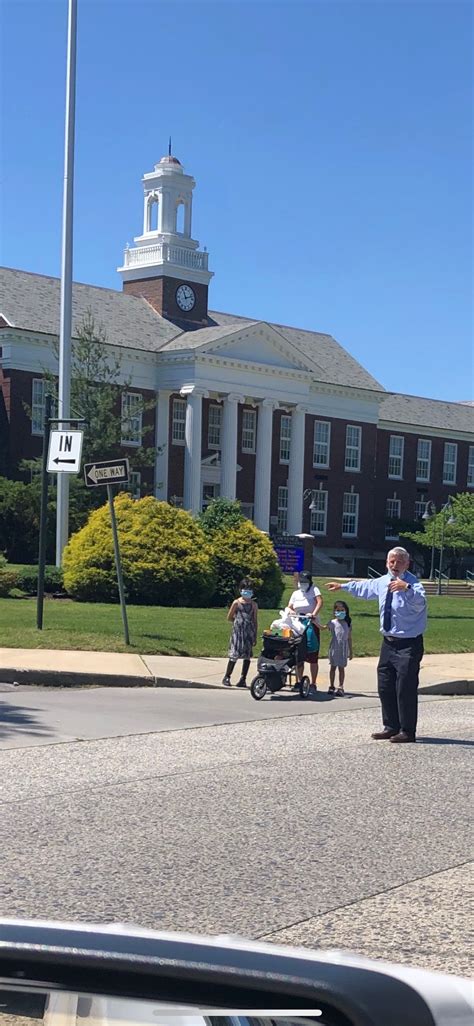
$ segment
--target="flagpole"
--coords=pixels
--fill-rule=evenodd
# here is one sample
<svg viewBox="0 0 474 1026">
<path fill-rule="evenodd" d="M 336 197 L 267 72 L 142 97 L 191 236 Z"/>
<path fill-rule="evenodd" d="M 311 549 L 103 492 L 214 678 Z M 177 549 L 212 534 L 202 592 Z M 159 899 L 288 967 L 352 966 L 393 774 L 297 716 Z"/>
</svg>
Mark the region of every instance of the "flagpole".
<svg viewBox="0 0 474 1026">
<path fill-rule="evenodd" d="M 58 418 L 64 419 L 66 427 L 70 413 L 72 298 L 73 229 L 74 144 L 75 136 L 76 47 L 77 35 L 77 0 L 68 0 L 68 23 L 66 92 L 64 170 L 62 231 L 60 320 L 58 402 Z M 69 474 L 58 472 L 57 479 L 56 559 L 57 566 L 61 566 L 63 550 L 68 540 L 69 524 Z"/>
</svg>

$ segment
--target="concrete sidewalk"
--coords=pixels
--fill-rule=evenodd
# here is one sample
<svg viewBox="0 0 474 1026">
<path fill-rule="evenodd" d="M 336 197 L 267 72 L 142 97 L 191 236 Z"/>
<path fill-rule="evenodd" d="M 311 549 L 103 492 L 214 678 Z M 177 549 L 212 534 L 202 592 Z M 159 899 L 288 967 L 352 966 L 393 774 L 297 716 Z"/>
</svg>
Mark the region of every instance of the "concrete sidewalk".
<svg viewBox="0 0 474 1026">
<path fill-rule="evenodd" d="M 65 687 L 98 686 L 133 687 L 169 687 L 220 688 L 227 662 L 227 658 L 200 658 L 122 653 L 0 648 L 0 683 L 13 683 Z M 431 693 L 465 695 L 474 693 L 474 653 L 426 655 L 423 660 L 420 678 L 420 692 Z M 345 686 L 348 693 L 370 695 L 377 691 L 376 674 L 377 657 L 363 657 L 352 660 L 347 669 Z M 328 687 L 328 660 L 320 659 L 318 686 L 324 690 Z M 256 661 L 253 660 L 248 680 L 256 673 Z M 234 674 L 236 683 L 238 677 L 239 664 Z"/>
</svg>

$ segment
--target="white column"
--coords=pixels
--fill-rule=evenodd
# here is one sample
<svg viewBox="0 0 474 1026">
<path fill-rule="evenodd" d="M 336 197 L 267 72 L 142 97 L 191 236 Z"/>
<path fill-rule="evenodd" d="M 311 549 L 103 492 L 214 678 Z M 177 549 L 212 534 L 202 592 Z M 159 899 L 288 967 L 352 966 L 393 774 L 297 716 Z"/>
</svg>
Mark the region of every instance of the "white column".
<svg viewBox="0 0 474 1026">
<path fill-rule="evenodd" d="M 234 500 L 236 496 L 237 452 L 238 410 L 238 404 L 244 402 L 244 396 L 234 394 L 230 394 L 224 398 L 223 408 L 221 456 L 221 476 L 220 493 L 223 497 Z"/>
<path fill-rule="evenodd" d="M 254 502 L 254 521 L 257 527 L 264 531 L 269 531 L 271 479 L 272 459 L 272 445 L 273 411 L 277 404 L 273 399 L 266 399 L 259 405 L 258 412 Z"/>
<path fill-rule="evenodd" d="M 305 417 L 306 411 L 304 407 L 298 405 L 292 410 L 291 426 L 290 457 L 288 471 L 288 533 L 294 535 L 302 532 L 302 518 L 305 446 Z"/>
<path fill-rule="evenodd" d="M 184 234 L 189 237 L 191 236 L 192 205 L 192 195 L 190 195 L 186 202 L 185 206 L 184 227 Z"/>
<path fill-rule="evenodd" d="M 149 230 L 149 221 L 148 217 L 149 203 L 149 196 L 145 193 L 144 200 L 144 213 L 143 230 L 143 234 L 146 234 Z"/>
<path fill-rule="evenodd" d="M 183 388 L 180 393 L 183 397 L 187 397 L 185 432 L 185 455 L 184 478 L 184 509 L 189 511 L 196 515 L 201 511 L 201 472 L 202 450 L 202 397 L 207 397 L 207 393 L 193 386 L 189 388 Z"/>
<path fill-rule="evenodd" d="M 158 208 L 157 229 L 159 233 L 163 233 L 165 230 L 165 193 L 161 188 L 158 192 Z"/>
<path fill-rule="evenodd" d="M 155 426 L 155 445 L 158 450 L 155 460 L 155 497 L 163 501 L 168 501 L 168 474 L 169 452 L 169 431 L 170 391 L 161 390 L 156 393 Z"/>
</svg>

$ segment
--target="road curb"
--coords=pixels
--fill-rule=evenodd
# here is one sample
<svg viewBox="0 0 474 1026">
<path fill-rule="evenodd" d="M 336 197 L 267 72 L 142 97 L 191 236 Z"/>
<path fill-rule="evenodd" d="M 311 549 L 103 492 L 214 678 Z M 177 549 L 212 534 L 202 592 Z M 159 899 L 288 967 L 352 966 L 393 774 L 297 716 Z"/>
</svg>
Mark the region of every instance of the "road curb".
<svg viewBox="0 0 474 1026">
<path fill-rule="evenodd" d="M 18 668 L 0 669 L 0 683 L 62 688 L 73 687 L 110 687 L 133 688 L 143 687 L 211 690 L 224 689 L 221 684 L 195 680 L 159 677 L 150 674 L 145 676 L 120 674 L 88 673 L 46 670 Z M 448 681 L 420 686 L 419 694 L 437 694 L 443 696 L 474 696 L 474 680 L 465 680 Z"/>
<path fill-rule="evenodd" d="M 447 681 L 423 686 L 419 688 L 419 694 L 437 694 L 447 696 L 470 696 L 474 695 L 474 680 L 459 680 L 455 681 Z"/>
<path fill-rule="evenodd" d="M 190 688 L 199 689 L 219 689 L 221 685 L 207 682 L 157 677 L 150 674 L 146 676 L 94 673 L 90 673 L 14 668 L 0 669 L 0 683 L 62 688 L 71 687 L 120 687 L 124 688 L 145 687 Z"/>
</svg>

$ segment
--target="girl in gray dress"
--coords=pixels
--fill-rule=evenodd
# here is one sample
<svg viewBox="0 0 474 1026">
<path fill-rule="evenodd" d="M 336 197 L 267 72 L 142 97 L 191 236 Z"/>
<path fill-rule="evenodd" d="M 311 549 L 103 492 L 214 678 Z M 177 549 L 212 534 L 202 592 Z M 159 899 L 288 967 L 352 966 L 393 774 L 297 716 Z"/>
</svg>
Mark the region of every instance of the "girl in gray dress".
<svg viewBox="0 0 474 1026">
<path fill-rule="evenodd" d="M 240 596 L 232 603 L 228 613 L 227 618 L 233 625 L 228 656 L 229 658 L 224 678 L 222 683 L 226 686 L 231 686 L 231 675 L 238 658 L 243 660 L 241 676 L 237 684 L 238 687 L 246 687 L 246 679 L 254 646 L 257 638 L 257 617 L 258 609 L 257 604 L 253 597 L 253 589 L 252 582 L 246 577 L 239 585 Z"/>
<path fill-rule="evenodd" d="M 351 619 L 348 605 L 343 601 L 336 601 L 334 607 L 334 618 L 325 626 L 331 633 L 331 637 L 328 655 L 330 667 L 330 680 L 329 693 L 334 693 L 338 696 L 344 696 L 345 669 L 348 660 L 352 659 L 352 638 Z M 339 686 L 336 692 L 335 681 L 336 668 L 338 668 Z"/>
</svg>

